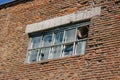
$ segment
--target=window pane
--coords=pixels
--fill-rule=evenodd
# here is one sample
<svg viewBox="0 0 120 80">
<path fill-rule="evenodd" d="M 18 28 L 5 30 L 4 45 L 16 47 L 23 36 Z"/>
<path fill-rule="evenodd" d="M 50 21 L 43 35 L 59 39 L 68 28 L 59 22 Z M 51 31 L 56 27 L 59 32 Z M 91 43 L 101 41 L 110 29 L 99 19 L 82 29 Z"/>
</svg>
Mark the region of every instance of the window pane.
<svg viewBox="0 0 120 80">
<path fill-rule="evenodd" d="M 76 54 L 84 54 L 85 52 L 86 45 L 86 41 L 81 41 L 83 42 L 77 42 L 76 47 Z"/>
<path fill-rule="evenodd" d="M 62 43 L 63 37 L 63 32 L 58 32 L 60 33 L 55 33 L 54 40 L 55 40 L 55 44 L 59 44 Z"/>
<path fill-rule="evenodd" d="M 38 50 L 31 50 L 33 51 L 29 51 L 28 58 L 29 62 L 36 62 L 37 60 L 37 58 Z"/>
<path fill-rule="evenodd" d="M 46 48 L 42 49 L 42 52 L 40 54 L 40 58 L 41 56 L 40 60 L 47 60 L 48 58 L 49 53 L 50 49 L 51 48 Z"/>
<path fill-rule="evenodd" d="M 35 37 L 31 38 L 31 48 L 36 48 L 40 47 L 41 43 L 40 45 L 41 40 L 41 36 L 37 37 Z"/>
<path fill-rule="evenodd" d="M 73 30 L 67 30 L 65 33 L 65 41 L 68 42 L 76 40 L 75 39 L 75 37 L 76 29 L 71 29 Z"/>
<path fill-rule="evenodd" d="M 55 46 L 54 48 L 53 46 L 50 56 L 51 60 L 52 58 L 56 58 L 60 57 L 61 50 L 61 46 Z"/>
<path fill-rule="evenodd" d="M 51 45 L 52 39 L 52 34 L 47 34 L 49 35 L 44 35 L 43 38 L 43 42 L 44 42 L 43 46 L 47 46 Z"/>
<path fill-rule="evenodd" d="M 65 45 L 64 50 L 64 56 L 68 56 L 73 54 L 73 44 L 67 44 L 69 45 Z"/>
</svg>

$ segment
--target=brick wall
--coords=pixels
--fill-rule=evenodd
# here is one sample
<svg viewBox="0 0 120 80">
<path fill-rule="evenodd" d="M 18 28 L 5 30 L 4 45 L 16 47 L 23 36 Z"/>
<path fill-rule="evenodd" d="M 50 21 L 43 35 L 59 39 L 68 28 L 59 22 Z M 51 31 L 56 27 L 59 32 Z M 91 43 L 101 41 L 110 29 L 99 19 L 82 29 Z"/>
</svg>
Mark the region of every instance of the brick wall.
<svg viewBox="0 0 120 80">
<path fill-rule="evenodd" d="M 120 80 L 120 0 L 32 0 L 34 1 L 22 3 L 8 7 L 0 9 L 0 80 Z M 64 58 L 54 60 L 50 60 L 28 64 L 24 63 L 26 56 L 27 47 L 29 39 L 27 34 L 25 34 L 25 31 L 26 25 L 50 19 L 72 13 L 76 11 L 79 11 L 87 9 L 96 6 L 101 6 L 102 11 L 100 16 L 96 16 L 92 18 L 91 19 L 90 29 L 89 34 L 87 45 L 86 54 L 84 55 L 75 56 Z"/>
</svg>

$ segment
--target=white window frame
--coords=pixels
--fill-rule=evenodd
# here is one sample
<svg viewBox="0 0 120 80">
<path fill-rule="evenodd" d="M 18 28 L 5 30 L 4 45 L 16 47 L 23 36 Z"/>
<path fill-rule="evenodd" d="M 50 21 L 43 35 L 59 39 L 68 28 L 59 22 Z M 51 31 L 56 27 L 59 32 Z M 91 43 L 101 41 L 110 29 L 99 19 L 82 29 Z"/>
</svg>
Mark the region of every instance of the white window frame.
<svg viewBox="0 0 120 80">
<path fill-rule="evenodd" d="M 41 43 L 41 48 L 32 49 L 31 43 L 32 39 L 31 35 L 30 38 L 30 40 L 28 46 L 27 54 L 26 57 L 27 55 L 26 62 L 27 63 L 31 63 L 29 59 L 30 55 L 29 57 L 29 51 L 36 50 L 38 50 L 39 51 L 37 55 L 37 61 L 41 61 L 40 58 L 41 60 L 41 56 L 39 56 L 41 51 L 41 49 L 47 48 L 51 48 L 49 49 L 48 57 L 48 59 L 52 59 L 49 57 L 50 54 L 53 54 L 49 52 L 52 52 L 50 50 L 53 50 L 51 49 L 55 46 L 61 46 L 61 49 L 59 58 L 64 57 L 69 57 L 67 56 L 65 56 L 63 51 L 62 53 L 62 50 L 65 46 L 67 44 L 73 44 L 73 53 L 69 56 L 77 55 L 78 55 L 75 50 L 76 50 L 75 42 L 76 44 L 76 42 L 87 41 L 87 38 L 82 39 L 78 40 L 77 41 L 77 36 L 75 36 L 75 40 L 70 42 L 67 42 L 64 40 L 66 31 L 68 30 L 75 29 L 76 31 L 75 35 L 77 35 L 77 30 L 78 28 L 83 26 L 90 25 L 90 21 L 82 21 L 84 22 L 79 22 L 71 24 L 66 25 L 62 27 L 57 27 L 61 29 L 62 28 L 64 33 L 63 34 L 63 38 L 62 43 L 58 44 L 54 44 L 55 42 L 54 36 L 56 32 L 53 31 L 58 31 L 56 29 L 58 28 L 56 28 L 51 31 L 50 29 L 50 34 L 52 34 L 52 41 L 50 46 L 47 46 L 43 47 L 44 42 Z M 41 39 L 42 41 L 43 35 L 43 34 L 39 35 L 42 37 Z M 46 30 L 46 32 L 49 32 L 49 30 Z M 35 33 L 30 33 L 33 34 Z M 86 52 L 82 53 L 83 54 Z M 45 35 L 47 35 L 46 33 Z M 86 45 L 85 46 L 86 48 Z"/>
</svg>

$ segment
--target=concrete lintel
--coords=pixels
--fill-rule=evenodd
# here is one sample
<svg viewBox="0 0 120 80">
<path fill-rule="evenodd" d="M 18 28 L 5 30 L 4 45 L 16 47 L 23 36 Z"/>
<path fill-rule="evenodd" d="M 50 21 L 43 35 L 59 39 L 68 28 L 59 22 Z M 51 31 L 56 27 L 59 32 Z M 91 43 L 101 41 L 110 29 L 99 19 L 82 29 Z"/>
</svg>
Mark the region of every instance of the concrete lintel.
<svg viewBox="0 0 120 80">
<path fill-rule="evenodd" d="M 98 7 L 90 8 L 83 11 L 79 11 L 75 12 L 74 13 L 59 17 L 47 20 L 40 22 L 27 25 L 25 32 L 26 33 L 30 33 L 38 31 L 40 31 L 51 28 L 60 26 L 61 25 L 67 24 L 71 22 L 75 22 L 80 21 L 87 19 L 88 19 L 97 15 L 100 15 L 101 11 L 101 7 L 100 6 Z"/>
</svg>

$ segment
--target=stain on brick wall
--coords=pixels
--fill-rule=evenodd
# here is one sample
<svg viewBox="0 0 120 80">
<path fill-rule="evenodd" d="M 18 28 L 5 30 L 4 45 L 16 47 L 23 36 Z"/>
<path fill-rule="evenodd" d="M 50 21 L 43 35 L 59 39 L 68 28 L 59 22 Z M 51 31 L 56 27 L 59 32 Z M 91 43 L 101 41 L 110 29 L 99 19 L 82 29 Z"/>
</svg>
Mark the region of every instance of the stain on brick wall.
<svg viewBox="0 0 120 80">
<path fill-rule="evenodd" d="M 22 3 L 17 5 L 0 9 L 0 80 L 120 80 L 120 0 L 32 0 L 34 1 Z M 29 39 L 27 34 L 25 34 L 25 31 L 26 25 L 46 20 L 72 13 L 76 11 L 84 10 L 96 6 L 101 6 L 102 12 L 101 10 L 101 15 L 91 18 L 91 21 L 89 35 L 87 45 L 86 53 L 85 55 L 81 55 L 64 58 L 44 61 L 27 64 L 24 63 L 26 57 L 27 47 Z"/>
</svg>

